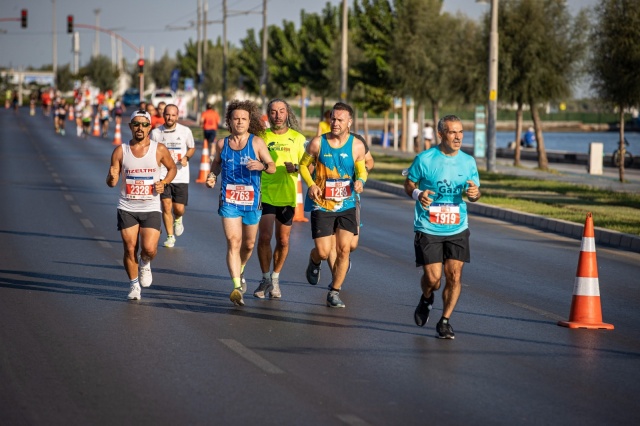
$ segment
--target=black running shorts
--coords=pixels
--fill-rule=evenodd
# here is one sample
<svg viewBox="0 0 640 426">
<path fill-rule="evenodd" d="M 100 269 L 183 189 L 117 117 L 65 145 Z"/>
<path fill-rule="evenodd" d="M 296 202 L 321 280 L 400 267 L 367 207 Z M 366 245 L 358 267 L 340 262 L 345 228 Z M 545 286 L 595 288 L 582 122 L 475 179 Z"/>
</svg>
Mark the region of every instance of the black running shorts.
<svg viewBox="0 0 640 426">
<path fill-rule="evenodd" d="M 171 199 L 175 203 L 182 204 L 186 206 L 188 205 L 188 184 L 184 183 L 171 183 L 166 185 L 163 193 L 160 194 L 161 199 Z"/>
<path fill-rule="evenodd" d="M 282 224 L 288 226 L 292 225 L 295 212 L 295 207 L 289 206 L 274 206 L 267 203 L 262 203 L 262 216 L 270 214 L 274 214 L 277 220 Z"/>
<path fill-rule="evenodd" d="M 358 236 L 359 224 L 356 213 L 356 207 L 340 212 L 328 212 L 316 210 L 311 212 L 311 221 L 312 237 L 313 239 L 330 236 L 335 234 L 336 229 L 342 229 L 352 233 Z"/>
<path fill-rule="evenodd" d="M 161 212 L 156 211 L 150 212 L 131 212 L 119 209 L 117 211 L 117 222 L 119 231 L 133 226 L 138 225 L 142 228 L 151 228 L 160 231 L 161 229 Z"/>
<path fill-rule="evenodd" d="M 467 229 L 457 234 L 449 236 L 436 236 L 420 232 L 415 232 L 414 245 L 416 262 L 416 266 L 421 266 L 436 263 L 441 263 L 448 259 L 459 260 L 468 263 L 470 262 L 470 248 L 469 239 L 470 231 Z"/>
</svg>

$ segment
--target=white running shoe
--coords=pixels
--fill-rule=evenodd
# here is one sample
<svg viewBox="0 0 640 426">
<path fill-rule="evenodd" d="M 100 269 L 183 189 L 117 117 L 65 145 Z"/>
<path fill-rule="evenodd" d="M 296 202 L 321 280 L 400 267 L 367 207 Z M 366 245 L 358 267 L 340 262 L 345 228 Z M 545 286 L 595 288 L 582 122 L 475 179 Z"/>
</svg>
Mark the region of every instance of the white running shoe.
<svg viewBox="0 0 640 426">
<path fill-rule="evenodd" d="M 175 244 L 175 236 L 171 235 L 169 235 L 164 243 L 163 242 L 164 247 L 172 248 Z"/>
<path fill-rule="evenodd" d="M 131 300 L 140 300 L 141 298 L 141 289 L 140 284 L 136 283 L 131 285 L 129 294 L 128 295 L 128 299 Z"/>
<path fill-rule="evenodd" d="M 150 262 L 144 267 L 141 259 L 139 259 L 139 282 L 142 287 L 147 287 L 151 286 L 152 282 L 152 274 L 151 269 Z"/>
<path fill-rule="evenodd" d="M 182 217 L 181 217 L 178 219 L 174 220 L 174 224 L 173 222 L 175 236 L 180 236 L 182 235 L 184 231 L 184 227 L 182 221 Z"/>
<path fill-rule="evenodd" d="M 281 298 L 281 293 L 279 285 L 279 278 L 273 278 L 272 276 L 271 281 L 272 287 L 270 291 L 269 292 L 269 296 L 272 300 L 273 299 Z"/>
</svg>

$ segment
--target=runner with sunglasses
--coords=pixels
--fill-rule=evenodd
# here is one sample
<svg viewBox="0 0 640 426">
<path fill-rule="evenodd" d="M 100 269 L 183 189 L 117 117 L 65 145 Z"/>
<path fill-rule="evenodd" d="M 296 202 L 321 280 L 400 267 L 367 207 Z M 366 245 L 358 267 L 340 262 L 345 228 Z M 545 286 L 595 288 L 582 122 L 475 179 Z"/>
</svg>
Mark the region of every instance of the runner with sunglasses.
<svg viewBox="0 0 640 426">
<path fill-rule="evenodd" d="M 165 188 L 176 176 L 177 168 L 166 146 L 149 139 L 151 129 L 151 117 L 145 110 L 135 110 L 131 116 L 129 126 L 134 136 L 131 140 L 116 147 L 112 153 L 110 169 L 105 181 L 109 187 L 115 187 L 121 177 L 119 202 L 117 212 L 117 221 L 124 247 L 124 266 L 130 281 L 129 300 L 141 300 L 141 287 L 148 287 L 152 284 L 151 261 L 156 255 L 162 221 L 161 212 L 160 194 L 164 192 Z M 160 179 L 161 165 L 167 169 L 166 177 Z"/>
</svg>

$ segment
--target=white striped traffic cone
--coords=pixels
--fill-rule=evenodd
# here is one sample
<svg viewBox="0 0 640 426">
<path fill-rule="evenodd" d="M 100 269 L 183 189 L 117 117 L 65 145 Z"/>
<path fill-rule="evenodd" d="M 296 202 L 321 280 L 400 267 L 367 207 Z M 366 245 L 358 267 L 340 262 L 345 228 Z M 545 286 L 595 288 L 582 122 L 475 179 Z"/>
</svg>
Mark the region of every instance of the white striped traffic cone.
<svg viewBox="0 0 640 426">
<path fill-rule="evenodd" d="M 201 158 L 200 169 L 199 175 L 196 181 L 198 183 L 205 183 L 208 175 L 210 171 L 210 163 L 208 143 L 206 139 L 204 141 L 202 154 Z"/>
<path fill-rule="evenodd" d="M 559 321 L 558 325 L 571 328 L 602 329 L 614 329 L 613 324 L 607 324 L 602 322 L 602 316 L 596 255 L 594 228 L 592 214 L 588 213 L 586 219 L 576 277 L 574 282 L 574 286 L 572 302 L 570 314 L 568 321 Z"/>
<path fill-rule="evenodd" d="M 297 192 L 295 214 L 293 220 L 295 222 L 308 222 L 308 220 L 304 214 L 304 201 L 302 192 L 302 188 L 301 177 L 298 173 Z"/>
</svg>

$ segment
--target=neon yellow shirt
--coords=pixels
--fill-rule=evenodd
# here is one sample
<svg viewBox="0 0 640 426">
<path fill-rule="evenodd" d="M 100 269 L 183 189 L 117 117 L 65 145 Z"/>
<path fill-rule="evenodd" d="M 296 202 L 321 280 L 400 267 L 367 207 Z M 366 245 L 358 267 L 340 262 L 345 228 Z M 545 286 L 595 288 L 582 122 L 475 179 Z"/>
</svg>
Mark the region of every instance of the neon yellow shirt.
<svg viewBox="0 0 640 426">
<path fill-rule="evenodd" d="M 304 153 L 306 140 L 304 136 L 298 132 L 292 129 L 281 135 L 273 133 L 272 129 L 267 129 L 265 133 L 264 139 L 273 160 L 276 166 L 276 172 L 272 174 L 262 173 L 262 182 L 261 186 L 262 202 L 272 205 L 281 207 L 286 206 L 296 207 L 297 192 L 298 172 L 287 173 L 284 163 L 290 162 L 297 166 Z"/>
<path fill-rule="evenodd" d="M 321 134 L 325 134 L 330 132 L 331 131 L 331 127 L 330 124 L 323 120 L 319 123 L 320 133 Z"/>
</svg>

